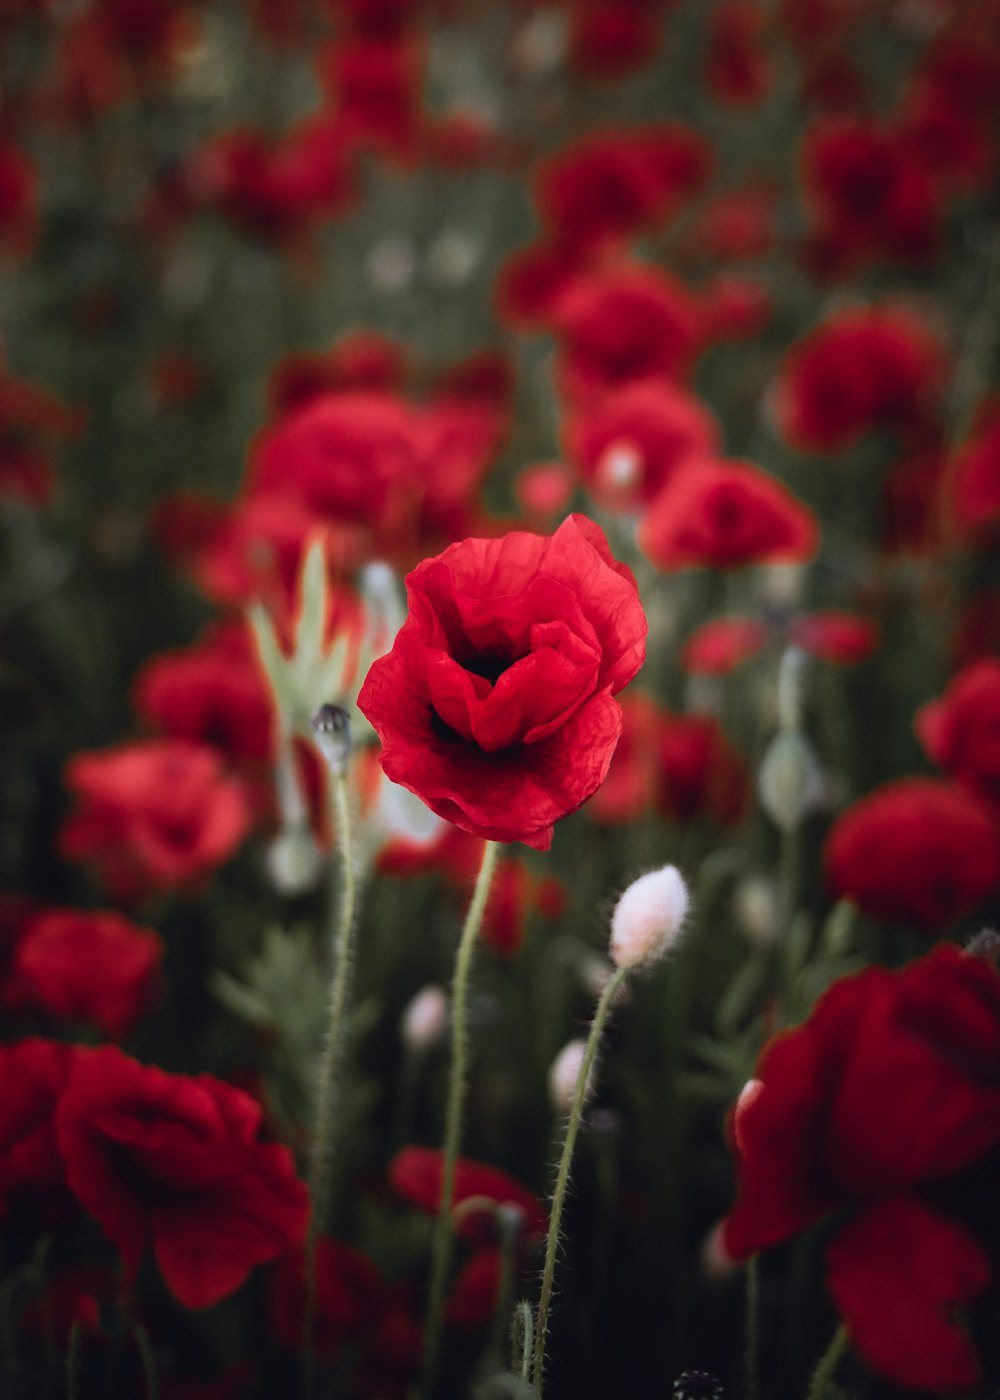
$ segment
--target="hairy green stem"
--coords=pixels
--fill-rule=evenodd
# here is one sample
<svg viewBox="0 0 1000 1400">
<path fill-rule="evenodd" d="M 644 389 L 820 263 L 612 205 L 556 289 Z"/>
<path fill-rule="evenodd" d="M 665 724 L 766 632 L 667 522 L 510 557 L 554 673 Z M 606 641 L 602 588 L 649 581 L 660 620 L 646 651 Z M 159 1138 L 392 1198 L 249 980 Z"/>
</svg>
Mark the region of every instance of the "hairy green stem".
<svg viewBox="0 0 1000 1400">
<path fill-rule="evenodd" d="M 560 1236 L 561 1221 L 568 1184 L 573 1153 L 583 1113 L 589 1083 L 597 1051 L 614 999 L 627 976 L 627 969 L 619 968 L 606 984 L 595 1011 L 576 1083 L 572 1105 L 567 1120 L 552 1202 L 537 1319 L 535 1343 L 534 1386 L 536 1395 L 542 1395 L 546 1336 Z"/>
<path fill-rule="evenodd" d="M 441 1194 L 432 1243 L 432 1259 L 425 1332 L 424 1372 L 424 1394 L 429 1396 L 433 1385 L 441 1336 L 445 1288 L 451 1260 L 453 1241 L 452 1209 L 455 1169 L 460 1140 L 462 1109 L 466 1089 L 468 1049 L 467 1004 L 469 973 L 488 896 L 499 847 L 497 843 L 486 841 L 479 873 L 459 942 L 452 984 L 452 1022 L 450 1074 L 447 1099 Z"/>
<path fill-rule="evenodd" d="M 332 819 L 339 857 L 331 860 L 331 909 L 336 911 L 332 923 L 334 964 L 325 1038 L 317 1086 L 316 1116 L 309 1175 L 310 1196 L 312 1205 L 306 1252 L 306 1298 L 304 1332 L 304 1367 L 306 1396 L 312 1390 L 312 1337 L 316 1303 L 316 1240 L 325 1223 L 331 1197 L 333 1144 L 339 1082 L 346 1041 L 347 1008 L 353 960 L 352 950 L 357 886 L 350 798 L 346 773 L 329 770 L 328 775 Z"/>
<path fill-rule="evenodd" d="M 807 1400 L 823 1400 L 834 1374 L 837 1364 L 847 1348 L 848 1340 L 844 1325 L 840 1324 L 831 1342 L 816 1368 L 808 1393 Z"/>
</svg>

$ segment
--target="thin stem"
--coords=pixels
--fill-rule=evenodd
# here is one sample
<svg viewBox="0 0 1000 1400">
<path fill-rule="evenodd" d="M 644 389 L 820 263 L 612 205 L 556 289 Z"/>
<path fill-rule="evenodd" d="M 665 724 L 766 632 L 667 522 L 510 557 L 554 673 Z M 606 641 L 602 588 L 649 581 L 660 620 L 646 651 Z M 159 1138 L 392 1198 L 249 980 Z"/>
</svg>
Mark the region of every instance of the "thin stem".
<svg viewBox="0 0 1000 1400">
<path fill-rule="evenodd" d="M 847 1348 L 848 1338 L 844 1325 L 840 1324 L 831 1342 L 816 1368 L 808 1394 L 807 1400 L 823 1400 L 838 1363 Z"/>
<path fill-rule="evenodd" d="M 535 1346 L 534 1387 L 536 1395 L 541 1396 L 542 1390 L 547 1326 L 553 1287 L 556 1260 L 560 1239 L 560 1227 L 574 1148 L 580 1125 L 596 1053 L 615 997 L 627 975 L 627 969 L 619 968 L 605 986 L 595 1011 L 576 1083 L 573 1102 L 568 1116 L 553 1196 L 537 1318 Z"/>
<path fill-rule="evenodd" d="M 66 1360 L 66 1394 L 67 1400 L 77 1400 L 79 1385 L 82 1331 L 80 1322 L 75 1320 L 70 1331 L 67 1345 Z"/>
<path fill-rule="evenodd" d="M 306 1253 L 306 1297 L 304 1343 L 304 1368 L 307 1396 L 312 1388 L 312 1337 L 316 1303 L 316 1240 L 325 1223 L 331 1197 L 333 1144 L 339 1082 L 346 1041 L 346 1014 L 353 961 L 352 951 L 357 885 L 349 789 L 346 773 L 328 769 L 332 821 L 340 860 L 331 860 L 331 873 L 338 887 L 332 892 L 334 965 L 325 1038 L 318 1079 L 316 1113 L 309 1177 L 312 1207 Z"/>
<path fill-rule="evenodd" d="M 145 1384 L 146 1400 L 158 1400 L 159 1394 L 159 1388 L 156 1361 L 148 1333 L 141 1323 L 135 1321 L 132 1325 L 132 1332 L 141 1360 Z"/>
<path fill-rule="evenodd" d="M 759 1260 L 754 1256 L 747 1261 L 745 1283 L 744 1354 L 744 1400 L 756 1400 L 758 1367 L 759 1295 Z"/>
<path fill-rule="evenodd" d="M 432 1263 L 425 1331 L 424 1376 L 424 1394 L 429 1395 L 433 1384 L 441 1335 L 445 1287 L 451 1261 L 453 1238 L 451 1211 L 453 1201 L 455 1168 L 459 1148 L 462 1108 L 466 1088 L 468 1043 L 467 1000 L 469 973 L 488 896 L 499 847 L 497 843 L 486 841 L 479 873 L 459 942 L 452 985 L 452 1026 L 450 1074 L 447 1099 L 441 1194 L 432 1243 Z"/>
</svg>

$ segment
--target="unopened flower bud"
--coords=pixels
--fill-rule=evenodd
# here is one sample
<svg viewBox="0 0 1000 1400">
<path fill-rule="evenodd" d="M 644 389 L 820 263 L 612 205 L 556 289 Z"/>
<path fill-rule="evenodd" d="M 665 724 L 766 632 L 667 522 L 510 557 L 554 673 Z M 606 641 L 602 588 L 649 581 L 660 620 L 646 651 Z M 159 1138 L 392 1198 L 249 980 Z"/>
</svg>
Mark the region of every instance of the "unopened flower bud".
<svg viewBox="0 0 1000 1400">
<path fill-rule="evenodd" d="M 773 882 L 761 875 L 752 875 L 741 881 L 733 897 L 733 906 L 738 920 L 749 941 L 757 947 L 765 948 L 774 943 L 778 928 L 778 910 L 776 892 Z"/>
<path fill-rule="evenodd" d="M 310 828 L 302 823 L 284 827 L 273 840 L 267 850 L 266 861 L 271 881 L 280 894 L 294 896 L 307 892 L 316 885 L 322 872 L 324 859 Z"/>
<path fill-rule="evenodd" d="M 565 1045 L 556 1057 L 550 1068 L 548 1078 L 548 1089 L 550 1101 L 557 1112 L 569 1113 L 575 1097 L 577 1083 L 586 1050 L 586 1042 L 582 1039 L 574 1039 Z M 585 1095 L 585 1101 L 590 1098 L 593 1092 L 593 1072 L 588 1077 Z"/>
<path fill-rule="evenodd" d="M 651 964 L 660 958 L 677 938 L 688 910 L 689 898 L 687 886 L 676 867 L 669 865 L 640 877 L 627 888 L 620 898 L 612 915 L 610 955 L 619 969 Z"/>
<path fill-rule="evenodd" d="M 741 1265 L 726 1249 L 723 1221 L 719 1220 L 712 1228 L 703 1240 L 699 1252 L 699 1261 L 702 1274 L 708 1281 L 721 1282 L 727 1279 L 740 1269 Z"/>
<path fill-rule="evenodd" d="M 820 801 L 823 791 L 823 777 L 818 761 L 808 741 L 796 730 L 782 730 L 772 740 L 763 758 L 758 777 L 758 792 L 762 807 L 778 827 L 786 831 L 794 830 L 810 810 Z"/>
<path fill-rule="evenodd" d="M 406 1048 L 414 1053 L 421 1053 L 431 1048 L 443 1035 L 448 1019 L 448 1000 L 444 989 L 436 984 L 428 984 L 413 997 L 402 1014 L 400 1025 L 400 1034 Z"/>
<path fill-rule="evenodd" d="M 339 776 L 346 775 L 351 749 L 350 718 L 347 711 L 338 705 L 324 704 L 312 715 L 311 723 L 316 743 L 331 772 Z"/>
</svg>

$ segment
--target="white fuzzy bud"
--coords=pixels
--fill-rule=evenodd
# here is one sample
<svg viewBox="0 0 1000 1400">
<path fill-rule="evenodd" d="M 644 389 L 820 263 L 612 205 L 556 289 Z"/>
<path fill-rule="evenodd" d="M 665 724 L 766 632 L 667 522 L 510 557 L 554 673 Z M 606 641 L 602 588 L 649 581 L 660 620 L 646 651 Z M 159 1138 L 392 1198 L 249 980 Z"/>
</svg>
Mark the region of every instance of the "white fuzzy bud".
<svg viewBox="0 0 1000 1400">
<path fill-rule="evenodd" d="M 548 1078 L 548 1089 L 550 1101 L 557 1112 L 569 1113 L 575 1097 L 576 1088 L 586 1049 L 586 1042 L 582 1039 L 574 1039 L 565 1045 L 556 1057 L 550 1068 Z M 584 1099 L 589 1099 L 592 1095 L 594 1087 L 592 1071 L 588 1078 Z"/>
<path fill-rule="evenodd" d="M 652 964 L 664 954 L 679 934 L 689 905 L 688 889 L 679 871 L 671 864 L 637 878 L 622 894 L 612 914 L 610 956 L 620 969 Z"/>
<path fill-rule="evenodd" d="M 443 1035 L 448 1021 L 448 1001 L 446 993 L 442 987 L 436 984 L 428 984 L 415 995 L 404 1010 L 400 1023 L 400 1035 L 407 1049 L 414 1053 L 421 1053 L 431 1048 Z"/>
</svg>

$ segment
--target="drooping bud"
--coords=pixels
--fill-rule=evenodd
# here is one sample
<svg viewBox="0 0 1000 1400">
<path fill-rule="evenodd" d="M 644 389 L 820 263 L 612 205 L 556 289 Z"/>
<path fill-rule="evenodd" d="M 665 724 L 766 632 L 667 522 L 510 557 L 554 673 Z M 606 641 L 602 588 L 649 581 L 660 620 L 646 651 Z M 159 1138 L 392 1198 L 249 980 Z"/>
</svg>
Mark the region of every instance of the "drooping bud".
<svg viewBox="0 0 1000 1400">
<path fill-rule="evenodd" d="M 668 865 L 637 878 L 622 894 L 612 914 L 610 956 L 618 968 L 628 968 L 650 965 L 663 956 L 679 934 L 689 905 L 689 893 L 683 878 L 675 866 Z"/>
<path fill-rule="evenodd" d="M 311 716 L 311 723 L 316 743 L 331 772 L 338 776 L 346 776 L 351 749 L 350 718 L 348 712 L 340 706 L 325 703 Z"/>
</svg>

